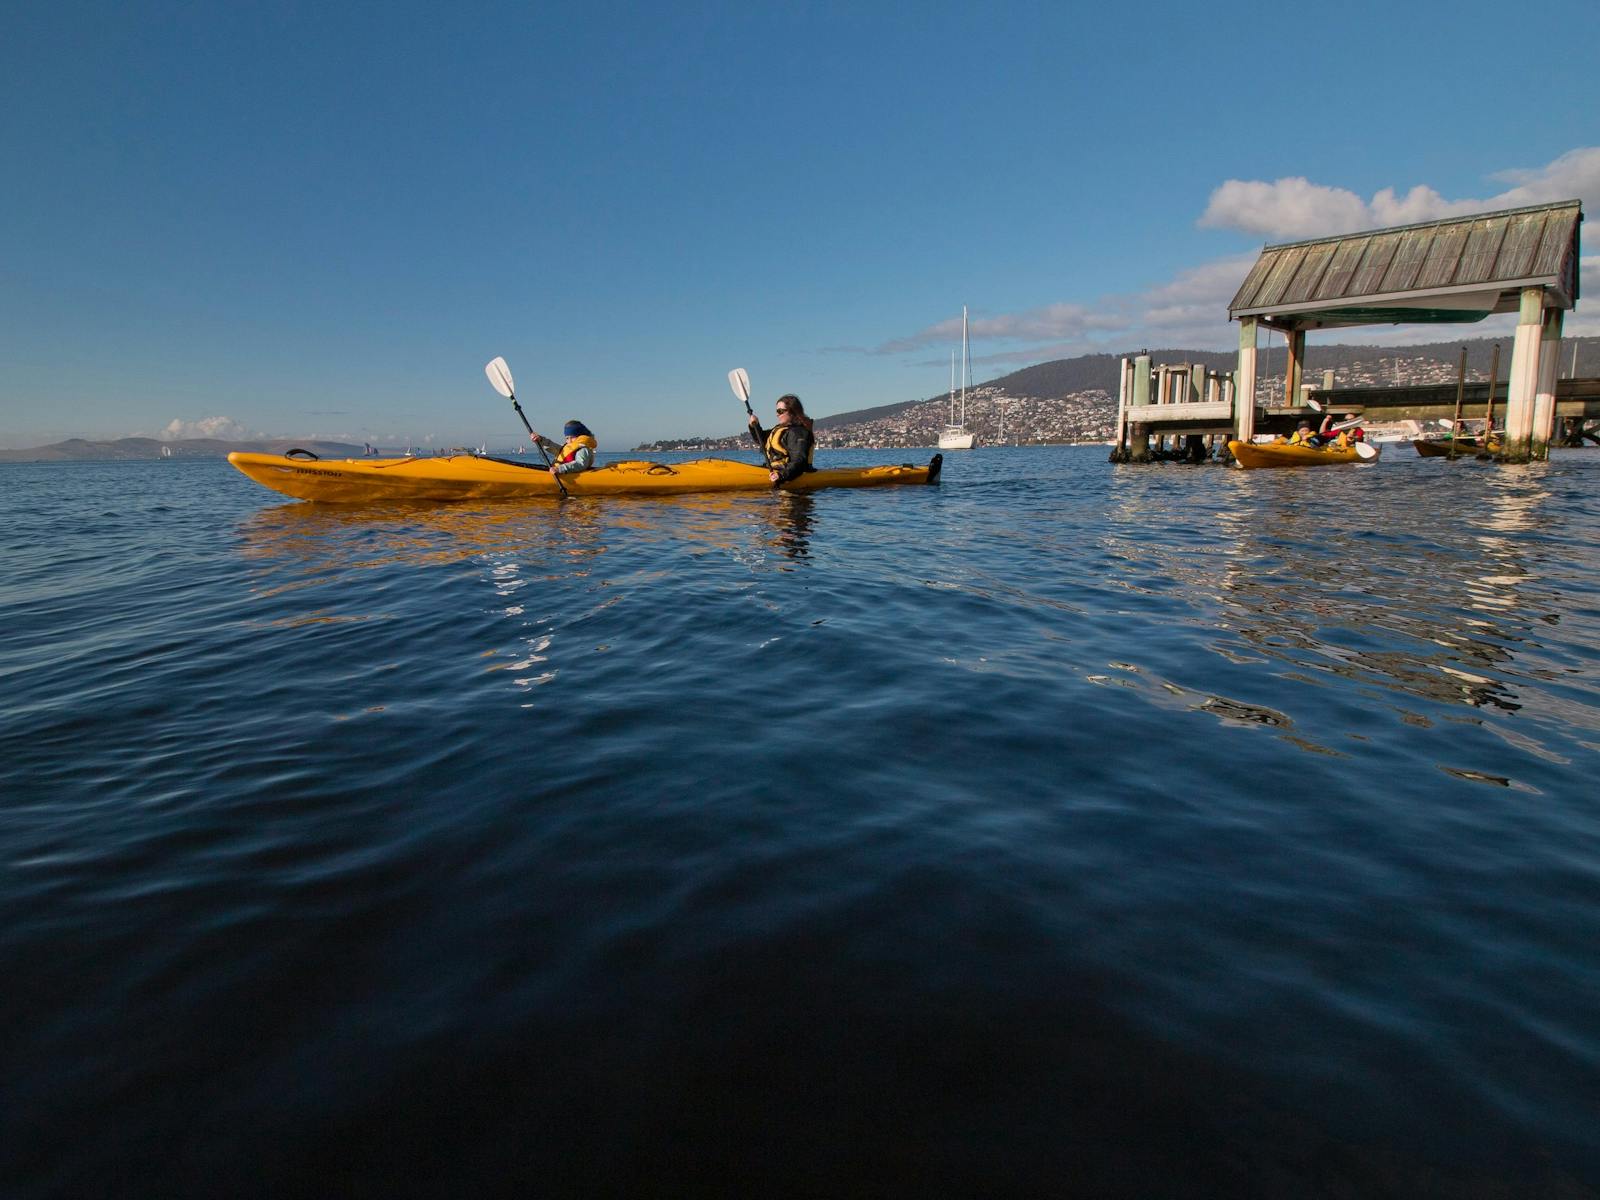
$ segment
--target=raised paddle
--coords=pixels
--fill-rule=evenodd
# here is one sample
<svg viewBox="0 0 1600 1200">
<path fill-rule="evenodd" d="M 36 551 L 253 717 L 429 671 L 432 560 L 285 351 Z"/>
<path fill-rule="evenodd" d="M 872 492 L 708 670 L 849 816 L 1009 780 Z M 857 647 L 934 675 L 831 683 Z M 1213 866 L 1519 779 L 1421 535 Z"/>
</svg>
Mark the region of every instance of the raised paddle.
<svg viewBox="0 0 1600 1200">
<path fill-rule="evenodd" d="M 1352 427 L 1357 424 L 1361 423 L 1362 418 L 1355 419 L 1331 426 L 1329 432 L 1335 432 Z M 1305 401 L 1306 406 L 1319 413 L 1325 412 L 1324 406 L 1314 398 L 1307 397 Z"/>
<path fill-rule="evenodd" d="M 1363 441 L 1359 441 L 1351 443 L 1359 459 L 1370 461 L 1379 458 L 1379 450 Z M 1358 417 L 1329 426 L 1328 432 L 1333 433 L 1342 431 L 1356 426 L 1362 423 L 1363 418 Z M 1315 407 L 1321 408 L 1314 401 L 1307 401 Z"/>
<path fill-rule="evenodd" d="M 745 368 L 736 368 L 729 372 L 728 377 L 730 386 L 734 393 L 744 404 L 748 415 L 753 416 L 754 414 L 749 401 L 751 392 L 749 376 Z"/>
<path fill-rule="evenodd" d="M 534 436 L 534 432 L 515 396 L 514 382 L 508 365 L 503 357 L 498 356 L 485 365 L 485 373 L 495 390 L 504 397 L 510 399 L 517 414 L 539 450 L 548 468 L 554 467 L 543 445 Z M 564 498 L 568 495 L 559 475 L 553 475 Z"/>
</svg>

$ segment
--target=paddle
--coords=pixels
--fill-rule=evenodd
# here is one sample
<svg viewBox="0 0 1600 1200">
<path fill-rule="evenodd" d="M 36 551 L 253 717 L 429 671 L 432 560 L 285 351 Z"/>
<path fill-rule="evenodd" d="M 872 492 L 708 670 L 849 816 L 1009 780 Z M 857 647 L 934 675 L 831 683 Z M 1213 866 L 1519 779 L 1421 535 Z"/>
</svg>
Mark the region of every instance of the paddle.
<svg viewBox="0 0 1600 1200">
<path fill-rule="evenodd" d="M 515 396 L 514 382 L 507 363 L 503 357 L 498 356 L 485 365 L 485 373 L 495 390 L 504 397 L 510 399 L 516 412 L 538 448 L 548 468 L 554 467 L 543 445 L 534 436 L 534 432 Z M 564 499 L 568 494 L 558 474 L 553 476 Z"/>
<path fill-rule="evenodd" d="M 728 379 L 731 387 L 735 395 L 742 400 L 748 415 L 753 416 L 754 414 L 749 401 L 751 392 L 749 376 L 745 368 L 736 368 L 729 372 Z"/>
</svg>

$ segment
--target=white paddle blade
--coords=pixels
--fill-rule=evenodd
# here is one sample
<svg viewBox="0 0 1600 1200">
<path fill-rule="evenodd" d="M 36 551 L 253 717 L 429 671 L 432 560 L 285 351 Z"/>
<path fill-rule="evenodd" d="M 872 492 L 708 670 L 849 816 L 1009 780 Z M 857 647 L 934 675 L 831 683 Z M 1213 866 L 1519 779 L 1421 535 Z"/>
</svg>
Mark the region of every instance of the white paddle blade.
<svg viewBox="0 0 1600 1200">
<path fill-rule="evenodd" d="M 1360 459 L 1368 461 L 1376 460 L 1379 456 L 1379 452 L 1376 447 L 1370 445 L 1364 442 L 1357 442 L 1355 445 L 1356 454 Z"/>
<path fill-rule="evenodd" d="M 1314 398 L 1306 397 L 1305 404 L 1316 412 L 1322 412 L 1323 408 L 1322 404 Z"/>
<path fill-rule="evenodd" d="M 510 370 L 504 358 L 498 356 L 485 365 L 485 372 L 493 387 L 504 397 L 510 399 L 514 398 L 514 384 Z"/>
<path fill-rule="evenodd" d="M 748 403 L 751 393 L 749 376 L 745 368 L 737 368 L 729 372 L 728 379 L 733 392 L 741 401 Z"/>
</svg>

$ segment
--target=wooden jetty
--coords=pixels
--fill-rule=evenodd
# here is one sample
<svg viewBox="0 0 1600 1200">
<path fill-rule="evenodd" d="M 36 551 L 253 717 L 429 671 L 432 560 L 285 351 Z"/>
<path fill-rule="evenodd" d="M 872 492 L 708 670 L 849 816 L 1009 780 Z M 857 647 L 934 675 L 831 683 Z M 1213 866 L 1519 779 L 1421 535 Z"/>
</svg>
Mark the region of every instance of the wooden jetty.
<svg viewBox="0 0 1600 1200">
<path fill-rule="evenodd" d="M 1486 409 L 1498 393 L 1504 412 L 1497 458 L 1505 462 L 1544 458 L 1552 445 L 1581 437 L 1585 422 L 1600 417 L 1600 380 L 1557 380 L 1564 313 L 1577 305 L 1582 202 L 1575 200 L 1265 247 L 1230 304 L 1229 316 L 1240 323 L 1237 366 L 1233 372 L 1210 372 L 1197 364 L 1154 365 L 1147 354 L 1123 360 L 1114 462 L 1182 458 L 1201 462 L 1216 439 L 1251 440 L 1256 434 L 1286 432 L 1317 411 L 1308 401 L 1377 421 L 1459 418 L 1481 390 Z M 1330 371 L 1321 390 L 1303 385 L 1307 331 L 1380 324 L 1469 323 L 1503 311 L 1519 313 L 1507 379 L 1467 385 L 1463 377 L 1454 385 L 1334 390 Z M 1256 403 L 1258 341 L 1262 328 L 1284 332 L 1289 346 L 1284 405 L 1266 408 Z"/>
</svg>

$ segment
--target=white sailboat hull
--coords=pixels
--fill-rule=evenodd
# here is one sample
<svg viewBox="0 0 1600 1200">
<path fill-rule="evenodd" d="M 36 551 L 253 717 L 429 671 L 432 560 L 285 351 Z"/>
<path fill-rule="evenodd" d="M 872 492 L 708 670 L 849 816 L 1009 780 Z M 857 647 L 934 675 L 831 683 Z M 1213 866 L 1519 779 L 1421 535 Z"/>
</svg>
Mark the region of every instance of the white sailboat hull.
<svg viewBox="0 0 1600 1200">
<path fill-rule="evenodd" d="M 974 434 L 959 428 L 954 428 L 943 431 L 940 435 L 938 441 L 938 448 L 942 450 L 963 449 L 972 449 L 974 442 Z"/>
</svg>

